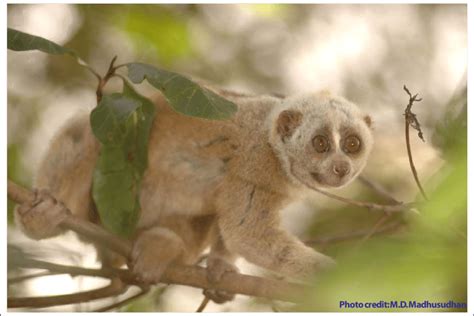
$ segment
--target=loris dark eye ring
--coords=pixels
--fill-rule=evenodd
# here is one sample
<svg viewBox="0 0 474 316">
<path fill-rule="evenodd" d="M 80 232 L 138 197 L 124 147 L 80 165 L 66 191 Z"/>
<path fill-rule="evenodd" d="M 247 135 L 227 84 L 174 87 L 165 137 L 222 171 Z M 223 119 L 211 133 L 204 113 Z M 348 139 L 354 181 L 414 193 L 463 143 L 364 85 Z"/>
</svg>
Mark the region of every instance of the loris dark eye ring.
<svg viewBox="0 0 474 316">
<path fill-rule="evenodd" d="M 329 151 L 329 142 L 327 138 L 325 136 L 321 135 L 318 135 L 314 137 L 312 142 L 315 149 L 318 153 L 323 153 Z"/>
<path fill-rule="evenodd" d="M 351 135 L 346 138 L 343 143 L 343 148 L 342 148 L 344 152 L 353 154 L 359 152 L 361 147 L 361 143 L 360 139 L 356 136 L 355 135 Z"/>
</svg>

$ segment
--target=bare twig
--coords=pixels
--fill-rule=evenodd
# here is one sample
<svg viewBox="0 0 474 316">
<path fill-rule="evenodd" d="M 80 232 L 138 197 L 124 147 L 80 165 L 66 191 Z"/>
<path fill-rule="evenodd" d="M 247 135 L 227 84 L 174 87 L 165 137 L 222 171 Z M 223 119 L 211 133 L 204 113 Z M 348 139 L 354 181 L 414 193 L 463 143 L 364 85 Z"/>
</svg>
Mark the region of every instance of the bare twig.
<svg viewBox="0 0 474 316">
<path fill-rule="evenodd" d="M 35 273 L 27 275 L 24 275 L 16 277 L 8 278 L 7 282 L 9 285 L 12 284 L 26 281 L 34 278 L 38 278 L 43 277 L 56 275 L 63 274 L 65 273 L 56 272 L 42 271 L 44 272 Z"/>
<path fill-rule="evenodd" d="M 415 206 L 415 203 L 411 203 L 389 204 L 381 204 L 369 202 L 355 200 L 348 198 L 342 197 L 332 193 L 327 192 L 300 178 L 294 173 L 293 168 L 293 164 L 290 160 L 290 173 L 294 176 L 303 184 L 310 189 L 314 191 L 318 192 L 331 198 L 348 204 L 364 208 L 371 210 L 378 210 L 386 212 L 398 212 L 402 211 L 409 210 L 413 211 L 413 207 Z"/>
<path fill-rule="evenodd" d="M 104 312 L 121 307 L 145 295 L 149 293 L 150 289 L 149 287 L 143 287 L 140 292 L 116 303 L 105 306 L 95 310 L 92 312 Z"/>
<path fill-rule="evenodd" d="M 372 181 L 363 176 L 359 176 L 358 179 L 360 182 L 370 189 L 375 193 L 387 201 L 387 203 L 397 205 L 397 204 L 401 204 L 403 203 L 397 200 L 384 188 L 379 184 Z"/>
<path fill-rule="evenodd" d="M 37 308 L 55 306 L 72 304 L 104 298 L 121 294 L 127 288 L 124 284 L 118 281 L 112 281 L 108 286 L 98 289 L 71 294 L 39 297 L 30 297 L 8 298 L 8 302 L 7 304 L 9 308 L 28 307 L 33 307 Z"/>
<path fill-rule="evenodd" d="M 205 289 L 210 289 L 223 290 L 232 293 L 261 297 L 279 300 L 296 302 L 301 300 L 304 292 L 310 289 L 310 287 L 300 284 L 291 283 L 236 273 L 226 273 L 218 283 L 210 283 L 207 278 L 207 272 L 205 268 L 194 266 L 175 265 L 168 268 L 162 276 L 161 282 L 166 283 L 184 285 Z M 106 231 L 101 227 L 89 222 L 84 221 L 73 216 L 69 216 L 61 223 L 61 227 L 72 230 L 86 237 L 95 242 L 100 243 L 121 254 L 128 258 L 131 251 L 131 244 L 128 240 L 123 240 L 113 235 Z M 33 193 L 21 187 L 9 180 L 8 183 L 8 197 L 18 203 L 26 202 L 35 197 Z M 131 273 L 127 270 L 113 269 L 115 270 L 105 270 L 102 272 L 104 276 L 111 277 L 111 275 L 118 276 L 129 284 L 136 282 Z M 80 274 L 78 269 L 73 273 Z"/>
<path fill-rule="evenodd" d="M 118 68 L 123 66 L 124 65 L 114 66 L 114 64 L 118 56 L 114 56 L 104 77 L 101 77 L 99 74 L 98 77 L 99 80 L 98 85 L 96 90 L 97 104 L 101 101 L 103 93 L 103 89 L 104 87 L 110 79 L 114 76 L 115 72 Z"/>
<path fill-rule="evenodd" d="M 386 213 L 379 218 L 379 219 L 367 234 L 360 240 L 359 244 L 361 244 L 371 238 L 380 227 L 382 225 L 389 219 L 392 214 L 388 213 Z"/>
<path fill-rule="evenodd" d="M 83 60 L 77 56 L 75 56 L 76 60 L 78 64 L 84 67 L 96 77 L 99 81 L 101 80 L 101 76 L 88 64 Z"/>
<path fill-rule="evenodd" d="M 411 151 L 409 127 L 411 126 L 418 131 L 418 135 L 424 142 L 423 134 L 419 123 L 417 119 L 415 114 L 411 111 L 412 105 L 413 107 L 414 102 L 418 102 L 422 100 L 422 98 L 418 98 L 418 94 L 415 94 L 414 97 L 405 85 L 403 88 L 409 96 L 409 102 L 406 107 L 404 115 L 405 117 L 405 136 L 408 155 L 411 170 L 417 185 L 423 197 L 427 200 L 428 199 L 424 191 L 418 178 L 418 174 L 414 165 L 413 159 Z"/>
<path fill-rule="evenodd" d="M 85 268 L 65 265 L 58 264 L 47 262 L 41 260 L 33 259 L 21 258 L 23 260 L 15 262 L 15 265 L 20 268 L 43 269 L 56 273 L 68 274 L 72 276 L 79 276 L 77 275 L 85 276 L 107 278 L 111 279 L 118 277 L 125 283 L 130 284 L 138 284 L 134 277 L 128 270 L 109 268 L 104 267 L 100 269 Z"/>
<path fill-rule="evenodd" d="M 400 221 L 394 221 L 382 227 L 371 228 L 370 230 L 362 230 L 342 235 L 313 239 L 305 241 L 305 244 L 310 245 L 322 245 L 338 243 L 358 239 L 368 235 L 373 231 L 372 235 L 377 235 L 387 233 L 395 230 L 403 226 L 405 224 Z"/>
<path fill-rule="evenodd" d="M 410 203 L 388 204 L 381 204 L 369 202 L 355 200 L 343 197 L 333 194 L 312 186 L 310 188 L 322 194 L 339 201 L 352 205 L 364 208 L 371 210 L 377 210 L 387 212 L 398 212 L 407 210 L 411 210 L 416 204 L 414 203 Z"/>
<path fill-rule="evenodd" d="M 210 301 L 209 297 L 205 296 L 204 297 L 204 298 L 201 303 L 197 310 L 195 311 L 198 312 L 203 312 L 203 311 L 209 302 Z"/>
</svg>

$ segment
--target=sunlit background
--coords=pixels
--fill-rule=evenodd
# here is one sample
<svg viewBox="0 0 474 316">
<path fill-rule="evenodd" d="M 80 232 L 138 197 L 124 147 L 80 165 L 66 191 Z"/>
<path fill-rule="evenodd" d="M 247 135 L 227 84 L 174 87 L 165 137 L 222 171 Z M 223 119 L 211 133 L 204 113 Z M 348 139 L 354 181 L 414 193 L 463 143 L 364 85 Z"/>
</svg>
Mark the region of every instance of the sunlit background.
<svg viewBox="0 0 474 316">
<path fill-rule="evenodd" d="M 376 145 L 363 176 L 384 186 L 398 200 L 409 202 L 420 198 L 409 167 L 405 145 L 403 112 L 408 100 L 403 84 L 424 99 L 413 107 L 422 125 L 426 142 L 420 140 L 412 132 L 412 148 L 419 175 L 429 194 L 439 198 L 420 208 L 421 215 L 396 214 L 387 221 L 397 227 L 384 234 L 337 243 L 322 243 L 322 239 L 371 229 L 383 214 L 346 206 L 315 194 L 314 198 L 291 206 L 283 212 L 286 226 L 304 240 L 316 240 L 315 248 L 336 257 L 342 269 L 316 281 L 320 288 L 309 297 L 321 297 L 321 287 L 327 288 L 324 298 L 328 302 L 344 299 L 377 300 L 389 297 L 400 298 L 419 292 L 419 299 L 466 301 L 466 216 L 465 143 L 455 135 L 465 135 L 467 59 L 467 5 L 123 5 L 33 4 L 8 6 L 8 27 L 43 37 L 73 49 L 94 68 L 103 73 L 114 56 L 118 55 L 118 63 L 133 61 L 145 62 L 210 82 L 223 87 L 244 92 L 290 94 L 327 88 L 353 101 L 371 115 L 374 122 Z M 8 177 L 20 184 L 31 187 L 36 169 L 54 133 L 69 118 L 81 111 L 89 111 L 96 105 L 94 77 L 68 57 L 52 56 L 37 52 L 14 52 L 8 51 Z M 10 254 L 23 255 L 23 251 L 49 261 L 92 267 L 98 266 L 92 246 L 80 243 L 72 233 L 46 241 L 34 242 L 22 236 L 13 223 L 11 202 L 9 208 L 9 243 L 15 247 Z M 202 299 L 201 290 L 182 286 L 167 286 L 121 309 L 131 311 L 194 311 Z M 98 279 L 56 275 L 8 285 L 9 296 L 19 296 L 65 294 L 102 286 Z M 209 304 L 205 311 L 270 311 L 294 306 L 238 295 L 235 301 L 223 305 Z M 337 194 L 363 200 L 381 201 L 358 181 Z M 71 306 L 60 306 L 50 310 L 87 311 L 107 304 L 102 301 Z M 311 299 L 311 303 L 299 308 L 315 310 L 338 310 L 337 306 Z M 262 271 L 240 259 L 239 264 L 245 273 L 266 274 Z M 380 289 L 380 282 L 368 279 L 369 275 L 386 276 L 391 283 Z M 26 273 L 9 264 L 9 278 Z M 355 252 L 361 252 L 352 265 L 343 264 Z M 120 88 L 119 82 L 111 82 L 109 91 Z M 143 86 L 144 93 L 151 95 L 152 91 Z M 463 123 L 451 125 L 453 119 Z"/>
</svg>

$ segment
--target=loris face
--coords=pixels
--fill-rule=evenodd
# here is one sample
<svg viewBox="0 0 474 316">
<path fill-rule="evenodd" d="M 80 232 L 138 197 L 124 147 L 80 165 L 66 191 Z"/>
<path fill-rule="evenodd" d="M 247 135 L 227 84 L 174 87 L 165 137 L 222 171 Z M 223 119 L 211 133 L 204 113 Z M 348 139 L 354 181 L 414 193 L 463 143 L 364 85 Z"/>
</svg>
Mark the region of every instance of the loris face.
<svg viewBox="0 0 474 316">
<path fill-rule="evenodd" d="M 276 132 L 280 139 L 277 147 L 280 155 L 284 161 L 284 167 L 291 177 L 309 187 L 341 187 L 347 184 L 361 172 L 365 165 L 373 144 L 373 139 L 370 127 L 371 122 L 369 117 L 362 114 L 360 110 L 353 104 L 341 98 L 324 95 L 319 95 L 286 101 L 294 102 L 296 106 L 291 106 L 286 110 L 280 112 L 276 121 Z"/>
</svg>

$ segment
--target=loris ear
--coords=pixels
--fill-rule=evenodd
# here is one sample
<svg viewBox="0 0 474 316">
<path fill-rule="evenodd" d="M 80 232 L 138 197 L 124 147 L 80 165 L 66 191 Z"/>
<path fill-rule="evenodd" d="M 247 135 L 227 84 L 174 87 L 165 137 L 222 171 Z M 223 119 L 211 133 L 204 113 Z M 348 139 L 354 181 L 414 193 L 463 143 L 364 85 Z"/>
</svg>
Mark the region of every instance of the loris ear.
<svg viewBox="0 0 474 316">
<path fill-rule="evenodd" d="M 303 115 L 301 112 L 294 110 L 283 110 L 279 115 L 276 123 L 277 125 L 277 132 L 280 136 L 283 141 L 287 138 L 291 137 L 296 129 L 301 123 Z"/>
<path fill-rule="evenodd" d="M 369 115 L 365 115 L 367 116 L 363 116 L 365 117 L 363 118 L 365 122 L 369 128 L 373 128 L 372 125 L 372 120 L 370 116 Z"/>
</svg>

